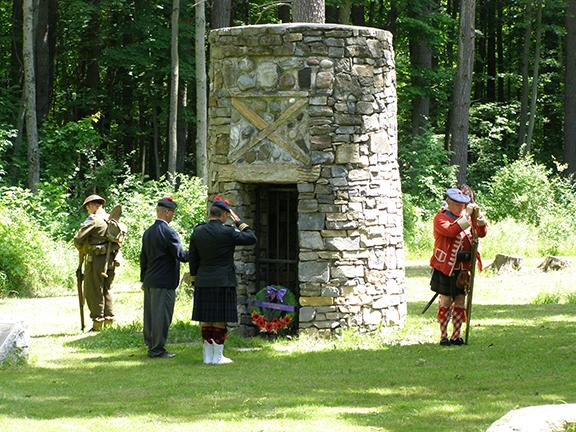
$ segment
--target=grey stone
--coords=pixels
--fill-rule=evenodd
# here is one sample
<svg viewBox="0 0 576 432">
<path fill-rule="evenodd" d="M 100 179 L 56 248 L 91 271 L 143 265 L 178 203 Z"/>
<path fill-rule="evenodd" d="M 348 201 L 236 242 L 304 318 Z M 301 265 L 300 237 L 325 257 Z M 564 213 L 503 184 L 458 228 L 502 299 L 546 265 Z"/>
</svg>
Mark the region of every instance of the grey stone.
<svg viewBox="0 0 576 432">
<path fill-rule="evenodd" d="M 309 322 L 314 320 L 316 316 L 316 311 L 314 307 L 301 307 L 299 311 L 299 321 L 302 322 Z"/>
<path fill-rule="evenodd" d="M 334 80 L 334 75 L 330 72 L 319 72 L 316 76 L 316 87 L 318 88 L 322 88 L 326 89 L 331 87 Z"/>
<path fill-rule="evenodd" d="M 299 231 L 299 240 L 300 248 L 305 249 L 320 250 L 324 250 L 324 242 L 319 232 L 315 231 Z"/>
<path fill-rule="evenodd" d="M 246 74 L 240 76 L 237 81 L 237 85 L 240 90 L 247 90 L 255 87 L 256 83 L 256 79 L 255 76 L 251 75 L 246 75 Z"/>
<path fill-rule="evenodd" d="M 257 66 L 257 81 L 258 85 L 266 90 L 271 90 L 275 88 L 278 84 L 278 68 L 276 64 L 272 62 L 263 62 Z"/>
<path fill-rule="evenodd" d="M 298 215 L 298 225 L 299 229 L 305 231 L 316 230 L 320 230 L 324 229 L 325 213 L 302 213 Z"/>
<path fill-rule="evenodd" d="M 300 281 L 305 282 L 328 282 L 330 277 L 329 263 L 325 262 L 301 262 L 298 266 L 298 272 Z"/>
<path fill-rule="evenodd" d="M 314 164 L 321 164 L 332 163 L 334 160 L 334 154 L 329 152 L 312 151 L 310 154 L 311 156 L 311 163 Z"/>
</svg>

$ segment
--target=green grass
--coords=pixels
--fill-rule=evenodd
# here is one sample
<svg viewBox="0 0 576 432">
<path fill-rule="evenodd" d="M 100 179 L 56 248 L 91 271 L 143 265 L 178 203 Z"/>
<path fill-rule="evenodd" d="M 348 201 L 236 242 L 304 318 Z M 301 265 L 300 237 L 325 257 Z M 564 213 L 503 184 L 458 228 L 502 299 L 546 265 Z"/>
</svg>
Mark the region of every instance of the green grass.
<svg viewBox="0 0 576 432">
<path fill-rule="evenodd" d="M 573 266 L 563 272 L 543 274 L 531 267 L 512 275 L 480 274 L 476 281 L 470 345 L 461 347 L 439 347 L 434 307 L 423 316 L 419 313 L 429 298 L 429 271 L 424 262 L 411 262 L 407 270 L 408 322 L 402 330 L 383 330 L 381 335 L 362 335 L 349 331 L 337 339 L 323 340 L 304 336 L 287 340 L 269 341 L 231 337 L 225 352 L 236 361 L 231 366 L 203 366 L 198 326 L 190 321 L 190 300 L 180 295 L 168 347 L 179 355 L 173 360 L 147 359 L 141 337 L 141 290 L 125 276 L 117 294 L 118 327 L 95 334 L 80 334 L 76 298 L 70 297 L 35 299 L 0 299 L 0 318 L 25 317 L 32 334 L 31 365 L 0 369 L 0 431 L 60 431 L 64 430 L 149 431 L 420 431 L 482 431 L 511 409 L 525 406 L 576 401 L 576 359 L 574 355 L 576 336 L 576 304 L 531 304 L 540 292 L 558 292 L 565 298 L 572 291 L 576 273 Z"/>
</svg>

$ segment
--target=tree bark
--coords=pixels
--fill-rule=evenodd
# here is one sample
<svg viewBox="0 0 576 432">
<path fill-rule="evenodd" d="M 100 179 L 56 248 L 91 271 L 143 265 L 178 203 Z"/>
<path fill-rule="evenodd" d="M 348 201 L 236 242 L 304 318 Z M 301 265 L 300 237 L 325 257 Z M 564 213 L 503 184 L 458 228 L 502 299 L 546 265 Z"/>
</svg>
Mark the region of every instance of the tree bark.
<svg viewBox="0 0 576 432">
<path fill-rule="evenodd" d="M 39 125 L 46 118 L 49 112 L 52 100 L 54 76 L 55 44 L 56 40 L 55 35 L 55 30 L 57 19 L 57 9 L 58 5 L 57 0 L 38 1 L 38 17 L 36 33 L 36 58 L 36 90 L 37 118 Z"/>
<path fill-rule="evenodd" d="M 179 87 L 177 131 L 177 140 L 178 144 L 176 168 L 177 172 L 183 172 L 185 165 L 185 159 L 187 151 L 188 133 L 188 123 L 185 114 L 188 104 L 188 97 L 187 93 L 188 87 L 184 81 Z"/>
<path fill-rule="evenodd" d="M 352 6 L 351 17 L 352 24 L 358 26 L 365 26 L 365 6 L 362 4 L 353 4 Z"/>
<path fill-rule="evenodd" d="M 279 20 L 283 23 L 287 23 L 291 22 L 291 10 L 290 5 L 284 4 L 282 4 L 278 6 L 278 11 L 277 15 Z"/>
<path fill-rule="evenodd" d="M 458 64 L 454 88 L 454 95 L 453 112 L 451 124 L 451 128 L 452 142 L 454 151 L 452 159 L 452 163 L 458 166 L 457 179 L 460 184 L 466 183 L 467 173 L 469 116 L 470 96 L 472 81 L 474 58 L 474 50 L 475 12 L 476 0 L 467 0 L 461 2 L 460 16 L 460 25 L 458 47 Z"/>
<path fill-rule="evenodd" d="M 212 4 L 211 13 L 211 28 L 214 29 L 228 27 L 230 27 L 231 23 L 232 9 L 232 0 L 213 0 Z"/>
<path fill-rule="evenodd" d="M 292 10 L 293 22 L 318 23 L 325 23 L 325 0 L 292 0 Z"/>
<path fill-rule="evenodd" d="M 486 17 L 487 17 L 486 27 L 487 35 L 486 41 L 487 45 L 486 53 L 487 55 L 487 80 L 486 95 L 489 102 L 496 101 L 497 64 L 496 61 L 496 29 L 497 31 L 496 22 L 497 17 L 496 8 L 496 0 L 488 0 Z"/>
<path fill-rule="evenodd" d="M 352 1 L 353 0 L 342 0 L 340 1 L 339 10 L 339 23 L 347 25 L 351 24 Z"/>
<path fill-rule="evenodd" d="M 539 0 L 537 8 L 536 21 L 536 34 L 533 69 L 532 84 L 532 92 L 530 104 L 530 111 L 526 141 L 526 147 L 525 152 L 526 154 L 531 152 L 533 133 L 535 121 L 535 115 L 537 99 L 537 93 L 540 58 L 540 51 L 542 28 L 541 21 L 542 23 L 542 0 Z"/>
<path fill-rule="evenodd" d="M 410 35 L 410 43 L 411 77 L 412 85 L 418 89 L 419 93 L 412 98 L 412 135 L 415 136 L 420 134 L 425 130 L 429 120 L 430 112 L 430 94 L 428 91 L 430 84 L 428 77 L 432 66 L 432 50 L 429 42 L 430 38 L 420 32 L 412 31 Z M 432 3 L 428 0 L 420 0 L 422 1 L 412 3 L 417 7 L 410 11 L 412 18 L 428 23 L 432 10 Z"/>
<path fill-rule="evenodd" d="M 177 144 L 177 126 L 178 104 L 179 72 L 178 38 L 179 30 L 179 18 L 180 0 L 173 0 L 171 23 L 171 73 L 170 96 L 169 130 L 168 149 L 168 165 L 167 170 L 169 174 L 174 175 L 176 172 L 176 165 L 178 145 Z M 202 6 L 205 3 L 201 2 Z"/>
<path fill-rule="evenodd" d="M 566 36 L 566 65 L 565 88 L 565 106 L 564 129 L 564 160 L 568 165 L 567 174 L 576 174 L 576 0 L 568 0 L 565 20 L 567 33 Z"/>
<path fill-rule="evenodd" d="M 532 21 L 532 1 L 530 0 L 526 4 L 525 21 L 525 26 L 523 42 L 522 67 L 522 89 L 519 122 L 518 141 L 518 145 L 521 146 L 526 142 L 526 128 L 528 112 L 529 84 L 529 78 L 528 74 L 529 66 L 529 60 L 531 45 Z"/>
<path fill-rule="evenodd" d="M 40 168 L 39 167 L 39 154 L 37 124 L 36 103 L 36 83 L 34 65 L 34 9 L 33 0 L 23 0 L 23 50 L 24 72 L 25 80 L 24 87 L 26 119 L 26 128 L 28 143 L 28 183 L 29 189 L 36 194 L 39 181 Z"/>
<path fill-rule="evenodd" d="M 80 51 L 79 80 L 78 89 L 81 96 L 78 111 L 76 114 L 76 119 L 83 118 L 94 113 L 100 109 L 96 102 L 101 83 L 100 70 L 100 58 L 102 46 L 100 31 L 100 0 L 88 0 L 89 21 L 86 30 L 80 43 Z M 109 99 L 110 105 L 113 105 L 111 98 Z"/>
<path fill-rule="evenodd" d="M 206 28 L 204 2 L 200 2 L 196 5 L 195 16 L 195 27 L 196 31 L 195 48 L 196 70 L 197 134 L 196 132 L 196 175 L 200 178 L 207 184 L 208 177 L 207 168 L 207 83 L 206 65 L 205 36 Z"/>
<path fill-rule="evenodd" d="M 503 34 L 503 6 L 502 2 L 498 1 L 497 4 L 497 30 L 496 35 L 497 51 L 498 77 L 498 83 L 497 98 L 498 102 L 505 102 L 504 89 L 504 76 L 505 68 Z"/>
</svg>

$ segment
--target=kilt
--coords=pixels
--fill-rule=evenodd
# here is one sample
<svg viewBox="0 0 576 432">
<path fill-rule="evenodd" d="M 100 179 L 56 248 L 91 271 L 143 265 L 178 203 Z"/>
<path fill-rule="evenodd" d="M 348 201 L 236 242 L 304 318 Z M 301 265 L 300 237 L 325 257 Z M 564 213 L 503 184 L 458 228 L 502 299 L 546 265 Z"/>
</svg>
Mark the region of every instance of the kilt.
<svg viewBox="0 0 576 432">
<path fill-rule="evenodd" d="M 192 320 L 203 322 L 238 322 L 236 287 L 195 287 L 192 317 Z"/>
<path fill-rule="evenodd" d="M 452 276 L 448 276 L 434 268 L 430 284 L 431 286 L 431 290 L 440 294 L 448 296 L 454 297 L 458 295 L 465 295 L 464 289 L 456 286 L 456 281 L 460 270 L 455 270 Z"/>
</svg>

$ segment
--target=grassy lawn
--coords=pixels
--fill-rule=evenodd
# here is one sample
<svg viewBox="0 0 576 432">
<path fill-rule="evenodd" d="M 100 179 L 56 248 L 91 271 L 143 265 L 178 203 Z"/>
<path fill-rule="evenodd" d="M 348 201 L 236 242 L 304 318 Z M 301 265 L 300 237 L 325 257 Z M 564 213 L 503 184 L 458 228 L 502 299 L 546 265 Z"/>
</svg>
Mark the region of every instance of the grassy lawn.
<svg viewBox="0 0 576 432">
<path fill-rule="evenodd" d="M 94 430 L 119 431 L 369 431 L 481 431 L 514 407 L 576 401 L 576 305 L 573 300 L 576 289 L 576 258 L 570 270 L 544 275 L 532 267 L 513 275 L 480 274 L 477 278 L 470 345 L 461 347 L 439 347 L 434 307 L 423 316 L 419 312 L 430 297 L 426 262 L 411 262 L 407 268 L 408 322 L 404 329 L 385 331 L 382 336 L 362 336 L 348 331 L 338 340 L 319 340 L 309 337 L 278 341 L 230 339 L 226 351 L 236 362 L 220 367 L 203 365 L 198 327 L 190 322 L 191 302 L 184 296 L 179 297 L 168 347 L 179 355 L 173 360 L 147 359 L 141 336 L 141 292 L 137 284 L 122 282 L 117 288 L 118 327 L 95 334 L 80 334 L 76 297 L 0 300 L 0 320 L 22 317 L 28 322 L 32 336 L 30 365 L 0 369 L 0 431 L 63 431 Z M 560 304 L 532 304 L 532 300 L 540 293 L 560 293 Z"/>
</svg>

